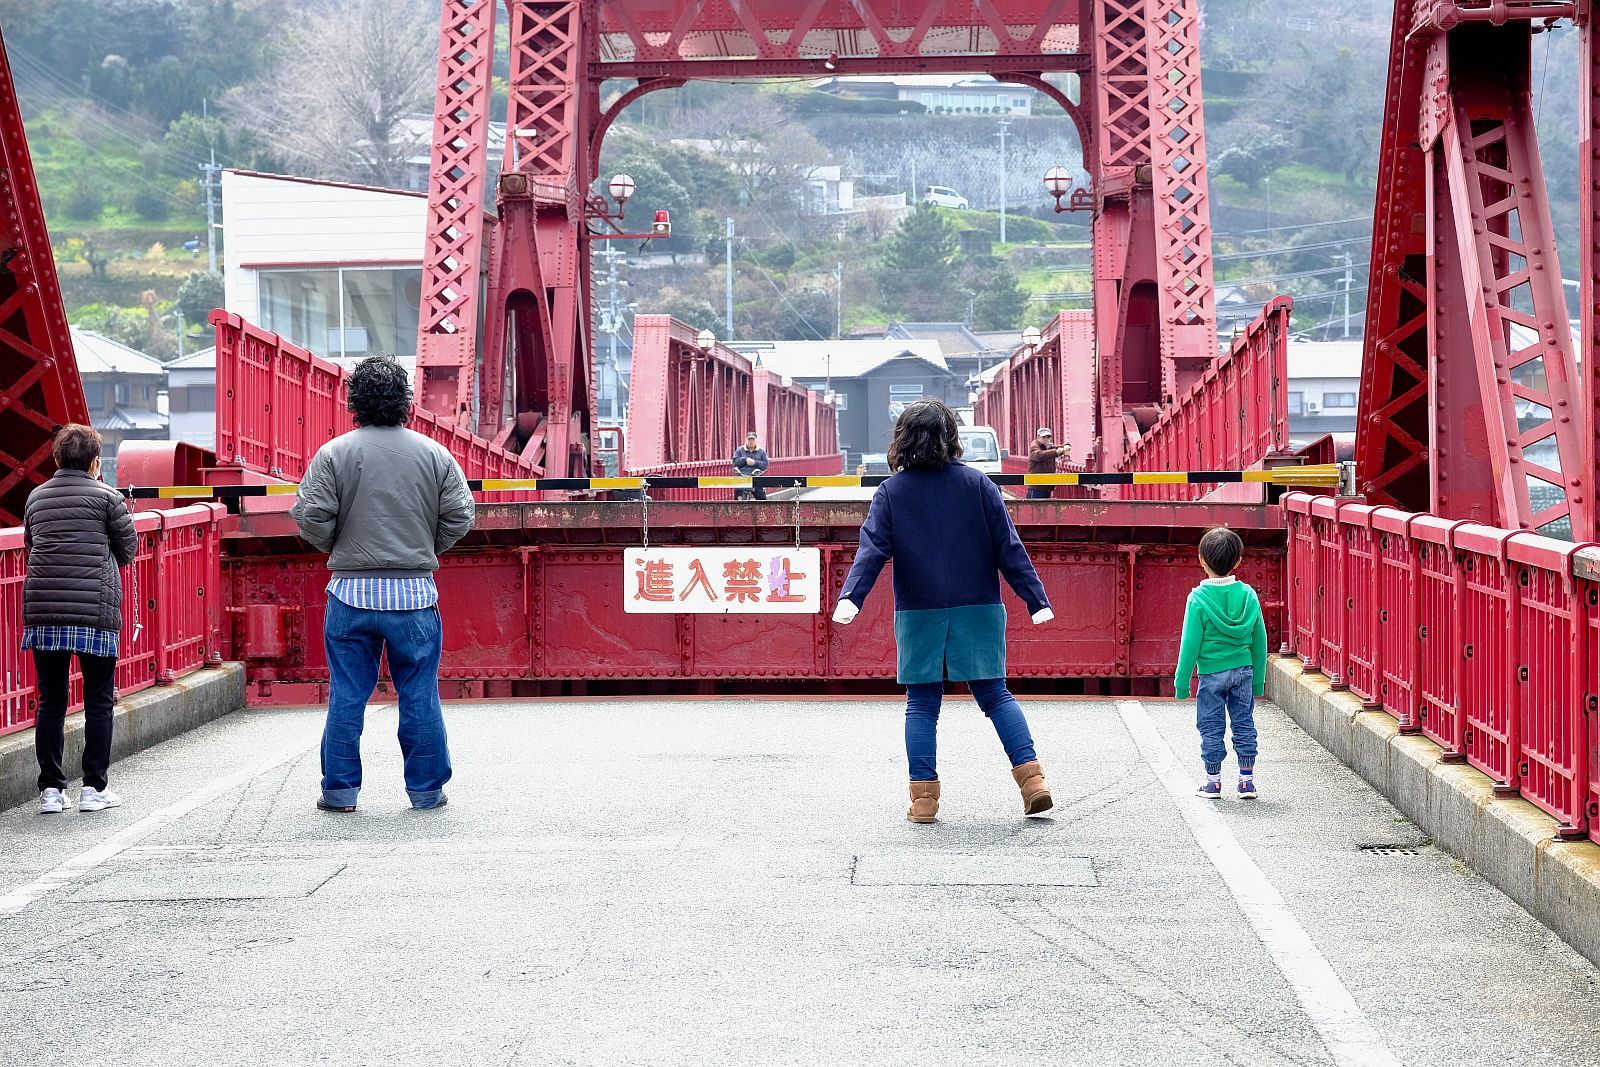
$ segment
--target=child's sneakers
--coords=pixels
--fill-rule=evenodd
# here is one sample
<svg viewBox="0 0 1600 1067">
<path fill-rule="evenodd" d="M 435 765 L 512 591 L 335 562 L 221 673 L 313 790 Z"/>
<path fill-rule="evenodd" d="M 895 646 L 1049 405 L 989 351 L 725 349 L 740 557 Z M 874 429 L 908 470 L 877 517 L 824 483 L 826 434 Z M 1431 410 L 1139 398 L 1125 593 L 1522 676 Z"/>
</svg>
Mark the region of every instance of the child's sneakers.
<svg viewBox="0 0 1600 1067">
<path fill-rule="evenodd" d="M 1253 778 L 1247 777 L 1241 777 L 1237 786 L 1237 795 L 1239 799 L 1257 799 L 1258 795 L 1253 782 Z"/>
<path fill-rule="evenodd" d="M 1220 779 L 1207 779 L 1196 791 L 1197 796 L 1204 799 L 1219 799 L 1222 795 L 1222 785 Z"/>
</svg>

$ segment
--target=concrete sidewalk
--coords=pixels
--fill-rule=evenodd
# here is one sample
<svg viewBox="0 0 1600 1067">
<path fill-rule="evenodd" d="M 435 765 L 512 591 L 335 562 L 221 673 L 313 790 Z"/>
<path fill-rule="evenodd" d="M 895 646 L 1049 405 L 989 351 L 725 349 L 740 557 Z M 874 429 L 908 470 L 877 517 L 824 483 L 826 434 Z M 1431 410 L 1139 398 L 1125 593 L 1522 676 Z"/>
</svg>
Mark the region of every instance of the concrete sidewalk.
<svg viewBox="0 0 1600 1067">
<path fill-rule="evenodd" d="M 123 762 L 115 773 L 126 807 L 97 815 L 0 814 L 0 1042 L 6 1061 L 174 1064 L 213 1048 L 229 1064 L 1019 1063 L 1056 1064 L 1597 1063 L 1596 969 L 1474 872 L 1433 846 L 1404 816 L 1269 704 L 1261 707 L 1260 801 L 1192 801 L 1186 778 L 1198 769 L 1191 704 L 1025 701 L 1059 803 L 1051 818 L 1025 820 L 996 739 L 970 701 L 950 699 L 941 728 L 942 822 L 927 828 L 906 824 L 900 705 L 894 702 L 509 702 L 447 708 L 456 768 L 449 808 L 419 814 L 406 808 L 391 709 L 369 713 L 367 787 L 355 816 L 316 813 L 318 710 L 243 711 Z M 1378 1043 L 1366 1059 L 1327 1037 L 1338 992 Z M 1285 927 L 1303 932 L 1312 957 L 1285 961 Z M 1289 974 L 1313 963 L 1321 977 L 1299 989 Z"/>
</svg>

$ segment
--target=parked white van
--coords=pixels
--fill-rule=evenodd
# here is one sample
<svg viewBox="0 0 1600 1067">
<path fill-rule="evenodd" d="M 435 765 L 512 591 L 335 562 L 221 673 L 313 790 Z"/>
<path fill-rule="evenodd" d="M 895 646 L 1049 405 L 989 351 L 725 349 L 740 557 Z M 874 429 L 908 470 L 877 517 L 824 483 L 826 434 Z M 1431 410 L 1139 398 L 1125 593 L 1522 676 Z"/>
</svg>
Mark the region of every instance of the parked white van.
<svg viewBox="0 0 1600 1067">
<path fill-rule="evenodd" d="M 931 185 L 926 187 L 922 201 L 940 206 L 964 210 L 969 209 L 970 205 L 968 199 L 949 187 Z"/>
<path fill-rule="evenodd" d="M 1002 462 L 1007 456 L 1007 452 L 1000 447 L 997 432 L 990 426 L 962 426 L 958 430 L 963 451 L 962 462 L 986 474 L 1002 474 Z"/>
</svg>

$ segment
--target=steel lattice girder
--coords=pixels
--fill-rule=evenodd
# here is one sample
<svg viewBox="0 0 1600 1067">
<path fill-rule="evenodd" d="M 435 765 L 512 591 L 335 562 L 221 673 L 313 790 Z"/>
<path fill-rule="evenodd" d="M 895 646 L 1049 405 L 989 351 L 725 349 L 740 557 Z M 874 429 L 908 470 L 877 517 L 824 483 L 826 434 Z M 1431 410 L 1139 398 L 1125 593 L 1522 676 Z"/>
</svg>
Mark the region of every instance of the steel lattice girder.
<svg viewBox="0 0 1600 1067">
<path fill-rule="evenodd" d="M 4 44 L 0 38 L 0 187 L 0 525 L 19 525 L 28 493 L 55 469 L 50 453 L 54 427 L 68 422 L 88 424 L 89 415 L 76 365 L 50 244 Z"/>
<path fill-rule="evenodd" d="M 470 410 L 479 310 L 479 284 L 484 238 L 483 206 L 485 194 L 490 93 L 479 91 L 490 84 L 494 51 L 495 0 L 443 0 L 434 114 L 434 128 L 418 351 L 419 401 L 432 412 L 452 416 Z"/>
<path fill-rule="evenodd" d="M 692 328 L 665 315 L 639 315 L 635 322 L 632 393 L 636 398 L 629 412 L 627 470 L 634 474 L 674 472 L 719 475 L 731 473 L 731 451 L 754 428 L 774 458 L 769 474 L 839 474 L 835 410 L 814 392 L 799 385 L 784 385 L 778 375 L 753 367 L 747 358 L 720 345 L 702 351 Z M 660 398 L 654 403 L 642 402 L 645 397 Z"/>
<path fill-rule="evenodd" d="M 1514 5 L 1504 26 L 1482 21 L 1470 10 L 1426 8 L 1413 24 L 1413 4 L 1397 2 L 1378 198 L 1356 456 L 1361 487 L 1370 499 L 1498 525 L 1592 536 L 1592 456 L 1582 424 L 1589 406 L 1581 402 L 1533 123 L 1530 77 L 1531 17 L 1552 14 L 1548 5 Z"/>
<path fill-rule="evenodd" d="M 450 418 L 478 418 L 485 432 L 509 447 L 558 449 L 571 457 L 584 452 L 589 397 L 587 200 L 604 132 L 624 105 L 646 92 L 702 77 L 936 70 L 983 72 L 1062 95 L 1042 79 L 1049 71 L 1090 71 L 1084 106 L 1066 104 L 1084 137 L 1084 155 L 1100 200 L 1096 221 L 1096 325 L 1104 460 L 1113 468 L 1128 443 L 1124 406 L 1155 407 L 1167 402 L 1214 357 L 1209 217 L 1199 75 L 1197 0 L 937 0 L 914 6 L 895 0 L 632 0 L 510 4 L 512 68 L 507 156 L 500 194 L 502 222 L 491 239 L 490 276 L 476 404 L 464 354 L 475 350 L 481 329 L 471 315 L 471 246 L 482 237 L 482 218 L 459 208 L 477 158 L 468 150 L 491 91 L 479 54 L 465 44 L 492 36 L 492 13 L 467 0 L 446 5 L 440 67 L 441 142 L 432 183 L 432 233 L 424 292 L 434 294 L 418 353 L 425 404 Z M 597 92 L 602 79 L 638 78 L 638 85 L 602 113 Z M 571 400 L 561 413 L 538 407 L 553 396 Z M 668 397 L 635 392 L 636 403 L 665 403 Z M 1155 189 L 1152 163 L 1165 174 Z"/>
</svg>

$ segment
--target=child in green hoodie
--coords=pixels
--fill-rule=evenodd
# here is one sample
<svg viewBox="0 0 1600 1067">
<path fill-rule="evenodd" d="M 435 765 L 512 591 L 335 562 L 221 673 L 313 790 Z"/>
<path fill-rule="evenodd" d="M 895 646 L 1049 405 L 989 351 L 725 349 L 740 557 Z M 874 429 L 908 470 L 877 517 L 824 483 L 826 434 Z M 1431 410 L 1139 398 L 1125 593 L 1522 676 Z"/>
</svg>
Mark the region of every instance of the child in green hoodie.
<svg viewBox="0 0 1600 1067">
<path fill-rule="evenodd" d="M 1201 798 L 1216 799 L 1222 795 L 1221 765 L 1226 753 L 1223 737 L 1227 723 L 1231 721 L 1233 744 L 1239 767 L 1238 797 L 1256 799 L 1253 771 L 1257 752 L 1257 733 L 1253 719 L 1254 699 L 1264 693 L 1266 662 L 1266 631 L 1256 592 L 1232 575 L 1243 554 L 1243 542 L 1233 531 L 1220 527 L 1209 530 L 1199 542 L 1199 561 L 1209 577 L 1189 593 L 1175 677 L 1175 693 L 1180 700 L 1189 698 L 1191 675 L 1198 669 L 1197 721 L 1207 781 L 1197 790 Z"/>
</svg>

